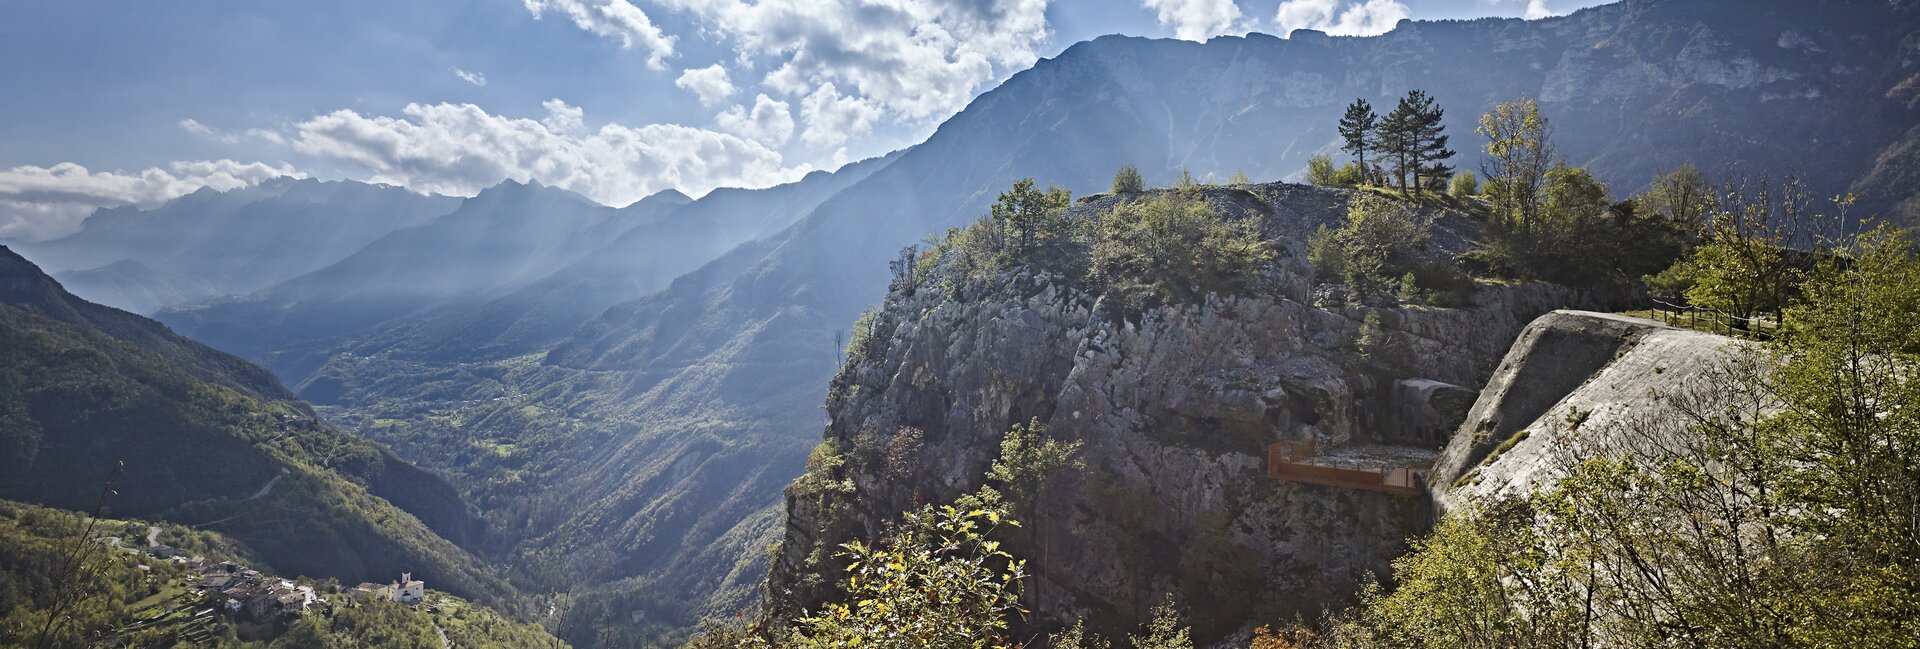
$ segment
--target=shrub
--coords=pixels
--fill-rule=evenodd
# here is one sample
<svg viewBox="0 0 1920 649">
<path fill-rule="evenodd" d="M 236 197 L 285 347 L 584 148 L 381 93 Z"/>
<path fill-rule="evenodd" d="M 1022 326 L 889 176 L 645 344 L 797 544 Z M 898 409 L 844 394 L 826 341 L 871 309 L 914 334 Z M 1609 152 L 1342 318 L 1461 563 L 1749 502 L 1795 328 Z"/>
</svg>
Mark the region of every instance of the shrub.
<svg viewBox="0 0 1920 649">
<path fill-rule="evenodd" d="M 1398 275 L 1411 266 L 1410 252 L 1426 245 L 1428 237 L 1426 223 L 1417 217 L 1407 203 L 1370 195 L 1357 195 L 1350 206 L 1347 223 L 1338 235 L 1342 250 L 1342 279 L 1351 289 L 1364 298 L 1383 295 L 1389 291 Z"/>
<path fill-rule="evenodd" d="M 1077 440 L 1070 443 L 1047 437 L 1047 426 L 1034 417 L 1028 424 L 1015 424 L 1002 440 L 1000 457 L 992 463 L 986 475 L 987 479 L 999 483 L 1013 507 L 1024 515 L 1033 518 L 1054 473 L 1066 469 L 1080 470 L 1085 465 L 1073 456 L 1081 449 L 1083 442 Z"/>
<path fill-rule="evenodd" d="M 1190 629 L 1181 624 L 1181 613 L 1169 595 L 1165 602 L 1153 608 L 1151 618 L 1145 629 L 1146 635 L 1134 635 L 1129 638 L 1134 649 L 1193 649 L 1194 645 L 1190 636 Z"/>
<path fill-rule="evenodd" d="M 958 288 L 953 284 L 992 276 L 1016 266 L 1050 271 L 1077 278 L 1085 274 L 1086 250 L 1091 238 L 1090 222 L 1066 214 L 1071 199 L 1065 189 L 1039 190 L 1032 179 L 1022 179 L 1001 195 L 987 214 L 965 228 L 951 228 L 913 261 L 903 257 L 900 262 L 913 264 L 912 286 L 917 287 L 936 263 L 948 263 L 953 270 L 943 288 L 950 293 Z"/>
<path fill-rule="evenodd" d="M 1083 622 L 1077 622 L 1072 626 L 1062 631 L 1048 636 L 1048 646 L 1052 649 L 1107 649 L 1111 646 L 1106 640 L 1097 634 L 1086 631 Z"/>
<path fill-rule="evenodd" d="M 1356 348 L 1362 355 L 1371 356 L 1376 356 L 1383 352 L 1388 342 L 1387 333 L 1378 312 L 1374 310 L 1368 310 L 1363 319 L 1358 338 L 1355 343 Z"/>
<path fill-rule="evenodd" d="M 1448 188 L 1449 195 L 1459 198 L 1464 198 L 1477 195 L 1479 191 L 1478 176 L 1470 171 L 1463 171 L 1453 175 Z"/>
<path fill-rule="evenodd" d="M 1129 164 L 1119 169 L 1115 174 L 1112 185 L 1112 193 L 1117 195 L 1121 194 L 1141 192 L 1145 190 L 1144 180 L 1138 169 L 1133 165 Z"/>
<path fill-rule="evenodd" d="M 1316 280 L 1332 282 L 1340 281 L 1345 272 L 1345 253 L 1343 245 L 1338 236 L 1339 231 L 1322 224 L 1309 234 L 1306 244 L 1309 264 L 1313 267 Z"/>
<path fill-rule="evenodd" d="M 1209 292 L 1228 294 L 1245 291 L 1254 283 L 1260 263 L 1270 260 L 1274 253 L 1251 222 L 1226 220 L 1202 197 L 1168 192 L 1122 205 L 1100 219 L 1092 257 L 1094 278 L 1125 305 L 1138 307 L 1153 303 L 1196 301 Z"/>
<path fill-rule="evenodd" d="M 1670 266 L 1684 251 L 1687 234 L 1677 220 L 1639 213 L 1632 202 L 1612 202 L 1606 187 L 1584 169 L 1558 163 L 1546 172 L 1536 215 L 1532 219 L 1495 218 L 1495 236 L 1475 253 L 1477 270 L 1497 275 L 1544 280 L 1574 286 L 1588 286 L 1636 280 Z M 1503 185 L 1489 182 L 1487 192 L 1506 191 Z"/>
<path fill-rule="evenodd" d="M 1324 154 L 1318 154 L 1309 158 L 1308 165 L 1308 179 L 1311 185 L 1322 187 L 1332 187 L 1339 186 L 1337 176 L 1336 168 L 1331 156 Z"/>
<path fill-rule="evenodd" d="M 985 649 L 1016 646 L 1006 635 L 1010 616 L 1018 612 L 1025 564 L 1001 548 L 1001 543 L 989 538 L 1001 525 L 1018 526 L 990 489 L 979 494 L 963 497 L 956 505 L 926 506 L 905 515 L 905 520 L 872 545 L 858 540 L 843 544 L 840 555 L 848 561 L 845 601 L 828 604 L 818 615 L 802 619 L 786 647 L 859 647 L 911 649 L 942 647 Z"/>
<path fill-rule="evenodd" d="M 1174 184 L 1175 188 L 1182 189 L 1190 189 L 1198 186 L 1197 182 L 1189 169 L 1183 168 L 1181 171 Z"/>
<path fill-rule="evenodd" d="M 1349 163 L 1336 170 L 1333 176 L 1333 186 L 1351 188 L 1361 185 L 1367 175 L 1362 167 L 1355 163 Z"/>
</svg>

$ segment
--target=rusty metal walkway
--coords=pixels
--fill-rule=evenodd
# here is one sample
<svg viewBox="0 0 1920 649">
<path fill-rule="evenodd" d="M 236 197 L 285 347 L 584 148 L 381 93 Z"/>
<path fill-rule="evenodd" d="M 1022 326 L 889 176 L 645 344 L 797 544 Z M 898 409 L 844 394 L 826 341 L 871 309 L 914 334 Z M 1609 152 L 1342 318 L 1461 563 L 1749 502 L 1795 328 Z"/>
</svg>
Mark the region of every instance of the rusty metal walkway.
<svg viewBox="0 0 1920 649">
<path fill-rule="evenodd" d="M 1281 480 L 1406 495 L 1419 495 L 1425 492 L 1424 473 L 1430 461 L 1423 465 L 1353 466 L 1341 466 L 1351 462 L 1336 462 L 1320 456 L 1314 440 L 1272 443 L 1268 448 L 1267 469 L 1268 477 Z"/>
</svg>

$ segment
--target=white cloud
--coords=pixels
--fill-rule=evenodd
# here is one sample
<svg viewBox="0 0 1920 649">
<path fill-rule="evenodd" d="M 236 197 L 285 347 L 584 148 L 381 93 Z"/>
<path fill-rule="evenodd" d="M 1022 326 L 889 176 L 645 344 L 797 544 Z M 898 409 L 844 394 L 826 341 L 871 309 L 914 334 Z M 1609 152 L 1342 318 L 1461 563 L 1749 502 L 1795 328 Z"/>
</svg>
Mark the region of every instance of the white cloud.
<svg viewBox="0 0 1920 649">
<path fill-rule="evenodd" d="M 548 116 L 540 121 L 546 128 L 553 133 L 570 133 L 581 130 L 584 125 L 584 112 L 581 108 L 569 105 L 557 98 L 542 101 L 542 105 L 548 112 Z"/>
<path fill-rule="evenodd" d="M 244 132 L 248 136 L 258 138 L 276 145 L 284 145 L 286 142 L 285 138 L 279 133 L 274 131 L 258 128 L 252 128 Z"/>
<path fill-rule="evenodd" d="M 186 118 L 179 121 L 177 125 L 181 130 L 228 144 L 238 143 L 245 137 L 256 138 L 277 145 L 285 145 L 285 138 L 278 132 L 261 128 L 251 128 L 237 133 L 218 130 L 204 124 L 192 118 Z"/>
<path fill-rule="evenodd" d="M 94 209 L 130 205 L 150 207 L 206 187 L 224 191 L 253 185 L 273 177 L 306 175 L 284 164 L 277 167 L 258 162 L 242 163 L 226 159 L 213 161 L 182 161 L 137 172 L 93 172 L 75 163 L 60 163 L 51 167 L 23 166 L 0 170 L 0 237 L 42 239 L 71 233 Z M 184 130 L 200 123 L 190 119 L 179 123 Z"/>
<path fill-rule="evenodd" d="M 632 127 L 609 123 L 595 130 L 584 128 L 582 109 L 550 99 L 544 119 L 514 118 L 490 114 L 473 104 L 409 104 L 399 117 L 363 115 L 345 108 L 294 125 L 293 147 L 303 153 L 345 162 L 368 171 L 371 181 L 400 185 L 419 191 L 470 196 L 503 180 L 532 181 L 573 190 L 602 203 L 620 206 L 669 187 L 697 196 L 720 186 L 760 187 L 791 181 L 812 170 L 808 165 L 784 166 L 780 154 L 760 143 L 733 134 L 669 124 Z"/>
<path fill-rule="evenodd" d="M 454 75 L 464 81 L 475 86 L 482 87 L 487 86 L 487 80 L 483 73 L 472 72 L 456 67 L 452 69 Z"/>
<path fill-rule="evenodd" d="M 861 97 L 900 119 L 923 123 L 942 119 L 961 108 L 981 86 L 1005 71 L 1030 66 L 1049 37 L 1045 13 L 1047 0 L 687 0 L 655 0 L 661 6 L 682 12 L 740 51 L 742 61 L 764 60 L 766 86 L 791 99 L 807 95 L 824 83 L 833 83 L 847 95 Z"/>
<path fill-rule="evenodd" d="M 619 40 L 623 48 L 639 47 L 646 51 L 650 68 L 664 69 L 664 59 L 673 55 L 676 37 L 662 32 L 644 12 L 627 0 L 523 0 L 524 7 L 537 19 L 550 10 L 560 13 L 571 19 L 576 26 L 595 34 Z"/>
<path fill-rule="evenodd" d="M 180 120 L 177 124 L 179 128 L 189 133 L 212 137 L 216 136 L 215 132 L 209 127 L 191 118 L 185 118 Z"/>
<path fill-rule="evenodd" d="M 881 109 L 868 100 L 842 95 L 833 83 L 826 83 L 807 95 L 802 102 L 801 113 L 807 127 L 802 136 L 802 141 L 817 148 L 826 149 L 838 147 L 852 137 L 857 137 L 870 132 L 874 123 L 881 115 Z"/>
<path fill-rule="evenodd" d="M 1160 24 L 1173 26 L 1177 37 L 1184 40 L 1203 41 L 1210 37 L 1228 33 L 1242 14 L 1235 0 L 1144 0 L 1145 7 L 1156 10 L 1157 19 Z"/>
<path fill-rule="evenodd" d="M 724 102 L 736 91 L 729 78 L 727 70 L 721 65 L 717 63 L 706 67 L 685 69 L 675 82 L 676 86 L 694 93 L 698 98 L 702 105 L 711 107 Z"/>
<path fill-rule="evenodd" d="M 763 93 L 756 97 L 753 107 L 750 112 L 742 106 L 734 105 L 716 117 L 716 123 L 720 129 L 771 147 L 781 146 L 791 138 L 795 125 L 789 104 L 783 101 L 774 100 Z"/>
<path fill-rule="evenodd" d="M 827 84 L 835 88 L 833 95 L 819 97 L 802 139 L 808 143 L 844 144 L 850 136 L 871 132 L 879 122 L 917 129 L 932 125 L 962 109 L 984 85 L 1032 64 L 1052 37 L 1045 15 L 1049 0 L 651 0 L 650 10 L 671 11 L 708 37 L 737 53 L 726 68 L 711 67 L 684 71 L 675 83 L 697 95 L 707 107 L 723 106 L 739 87 L 760 86 L 772 98 L 802 105 Z M 612 32 L 596 15 L 596 8 L 632 7 L 627 0 L 521 0 L 536 15 L 545 10 L 566 10 L 580 27 L 604 34 Z M 719 84 L 726 69 L 765 71 L 752 84 L 729 78 Z M 822 125 L 833 121 L 847 129 L 835 134 Z M 655 55 L 672 50 L 669 46 L 647 49 Z M 1232 5 L 1232 0 L 1201 0 L 1207 3 Z"/>
<path fill-rule="evenodd" d="M 1526 19 L 1530 20 L 1551 17 L 1559 14 L 1550 9 L 1547 5 L 1546 0 L 1525 0 L 1526 6 L 1523 16 Z"/>
<path fill-rule="evenodd" d="M 1408 6 L 1398 0 L 1286 0 L 1279 5 L 1275 20 L 1281 31 L 1288 32 L 1297 29 L 1313 29 L 1336 35 L 1374 35 L 1391 31 L 1399 21 L 1409 17 Z"/>
</svg>

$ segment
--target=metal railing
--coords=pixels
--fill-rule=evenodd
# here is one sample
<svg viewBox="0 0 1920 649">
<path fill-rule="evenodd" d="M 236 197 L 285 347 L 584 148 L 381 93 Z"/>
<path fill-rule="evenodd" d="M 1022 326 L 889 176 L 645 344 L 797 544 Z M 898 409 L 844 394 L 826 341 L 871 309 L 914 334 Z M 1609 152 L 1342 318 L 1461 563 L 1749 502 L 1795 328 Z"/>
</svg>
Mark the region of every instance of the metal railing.
<svg viewBox="0 0 1920 649">
<path fill-rule="evenodd" d="M 1282 442 L 1270 444 L 1268 451 L 1268 477 L 1279 480 L 1309 483 L 1344 488 L 1386 492 L 1401 495 L 1418 495 L 1423 493 L 1424 479 L 1420 472 L 1410 467 L 1389 467 L 1373 469 L 1354 469 L 1317 464 L 1310 461 L 1318 452 L 1312 439 L 1298 442 Z"/>
<path fill-rule="evenodd" d="M 1668 325 L 1758 340 L 1771 340 L 1779 326 L 1778 313 L 1759 312 L 1749 316 L 1738 316 L 1725 311 L 1681 303 L 1675 298 L 1654 297 L 1649 300 L 1654 306 L 1649 309 L 1654 318 Z"/>
</svg>

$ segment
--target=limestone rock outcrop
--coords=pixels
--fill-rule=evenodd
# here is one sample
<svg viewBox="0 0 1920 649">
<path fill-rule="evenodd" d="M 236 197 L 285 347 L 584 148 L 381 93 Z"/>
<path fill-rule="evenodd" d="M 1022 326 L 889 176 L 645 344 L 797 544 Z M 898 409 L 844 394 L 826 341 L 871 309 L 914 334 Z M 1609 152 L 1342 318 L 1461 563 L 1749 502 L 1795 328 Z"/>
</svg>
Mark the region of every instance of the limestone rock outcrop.
<svg viewBox="0 0 1920 649">
<path fill-rule="evenodd" d="M 1429 480 L 1430 493 L 1442 513 L 1472 499 L 1487 500 L 1536 492 L 1551 485 L 1592 447 L 1630 445 L 1639 434 L 1668 434 L 1665 427 L 1650 427 L 1635 419 L 1659 414 L 1677 399 L 1695 399 L 1689 408 L 1714 410 L 1700 401 L 1725 397 L 1721 389 L 1743 359 L 1754 358 L 1752 345 L 1726 336 L 1667 326 L 1657 321 L 1592 312 L 1558 311 L 1539 318 L 1523 331 L 1438 459 Z"/>
<path fill-rule="evenodd" d="M 832 593 L 832 547 L 853 538 L 872 538 L 903 511 L 923 502 L 947 502 L 980 486 L 1008 427 L 1034 418 L 1048 425 L 1052 437 L 1083 442 L 1084 470 L 1063 476 L 1031 510 L 1015 550 L 1030 560 L 1032 624 L 1042 628 L 1080 618 L 1110 638 L 1131 630 L 1168 593 L 1184 604 L 1202 644 L 1226 637 L 1250 622 L 1317 613 L 1345 601 L 1430 525 L 1433 505 L 1425 498 L 1268 479 L 1264 454 L 1269 443 L 1313 439 L 1330 462 L 1367 469 L 1431 463 L 1516 335 L 1537 316 L 1568 304 L 1602 306 L 1622 299 L 1542 284 L 1482 285 L 1466 309 L 1322 307 L 1312 305 L 1302 242 L 1312 226 L 1342 218 L 1347 192 L 1277 184 L 1206 192 L 1217 208 L 1253 214 L 1283 251 L 1260 291 L 1115 316 L 1100 296 L 1043 274 L 1018 273 L 950 293 L 935 277 L 916 288 L 896 287 L 832 385 L 824 449 L 842 461 L 820 466 L 788 492 L 787 529 L 769 578 L 770 607 L 778 614 L 813 608 Z M 1441 216 L 1437 245 L 1461 249 L 1475 236 L 1472 227 L 1456 214 Z M 1384 342 L 1369 355 L 1354 348 L 1368 310 L 1378 314 Z M 1105 209 L 1116 199 L 1106 196 L 1074 206 L 1078 212 Z"/>
</svg>

